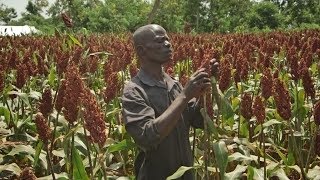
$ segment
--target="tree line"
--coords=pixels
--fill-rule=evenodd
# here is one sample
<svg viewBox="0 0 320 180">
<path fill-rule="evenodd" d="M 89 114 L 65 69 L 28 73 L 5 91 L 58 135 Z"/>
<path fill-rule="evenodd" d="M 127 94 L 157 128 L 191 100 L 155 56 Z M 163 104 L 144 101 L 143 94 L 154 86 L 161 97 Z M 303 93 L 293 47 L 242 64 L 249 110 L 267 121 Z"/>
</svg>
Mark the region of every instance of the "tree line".
<svg viewBox="0 0 320 180">
<path fill-rule="evenodd" d="M 54 33 L 55 30 L 62 30 L 66 28 L 61 18 L 62 13 L 67 13 L 72 20 L 73 27 L 72 30 L 76 32 L 83 31 L 97 33 L 110 32 L 108 33 L 130 32 L 134 31 L 137 27 L 147 23 L 155 23 L 160 24 L 166 28 L 169 32 L 218 33 L 226 33 L 256 31 L 283 30 L 301 28 L 320 28 L 320 0 L 206 0 L 56 0 L 53 4 L 49 4 L 47 0 L 29 0 L 25 10 L 17 20 L 17 11 L 0 3 L 0 23 L 6 25 L 32 25 L 46 33 Z"/>
</svg>

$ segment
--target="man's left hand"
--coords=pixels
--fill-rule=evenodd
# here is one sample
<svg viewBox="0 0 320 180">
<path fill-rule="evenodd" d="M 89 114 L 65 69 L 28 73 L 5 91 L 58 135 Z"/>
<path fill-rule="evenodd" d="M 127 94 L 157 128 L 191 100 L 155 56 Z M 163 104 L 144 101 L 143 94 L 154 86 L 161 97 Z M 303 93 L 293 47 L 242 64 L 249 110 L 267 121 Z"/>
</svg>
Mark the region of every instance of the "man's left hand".
<svg viewBox="0 0 320 180">
<path fill-rule="evenodd" d="M 216 78 L 220 77 L 219 76 L 219 62 L 215 59 L 211 59 L 210 61 L 210 65 L 211 75 Z"/>
</svg>

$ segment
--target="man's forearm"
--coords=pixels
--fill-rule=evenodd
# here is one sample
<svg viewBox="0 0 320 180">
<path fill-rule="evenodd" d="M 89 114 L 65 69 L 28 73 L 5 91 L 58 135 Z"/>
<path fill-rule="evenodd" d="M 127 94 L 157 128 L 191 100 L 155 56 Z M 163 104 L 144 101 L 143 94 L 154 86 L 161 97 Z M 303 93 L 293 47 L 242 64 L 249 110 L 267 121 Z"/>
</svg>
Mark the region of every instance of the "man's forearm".
<svg viewBox="0 0 320 180">
<path fill-rule="evenodd" d="M 183 112 L 187 105 L 189 100 L 187 98 L 184 94 L 185 93 L 182 93 L 178 95 L 178 96 L 172 103 L 164 113 L 157 118 L 155 119 L 156 127 L 157 127 L 160 134 L 161 139 L 162 139 L 168 135 L 176 125 L 178 121 L 180 118 L 182 112 Z"/>
</svg>

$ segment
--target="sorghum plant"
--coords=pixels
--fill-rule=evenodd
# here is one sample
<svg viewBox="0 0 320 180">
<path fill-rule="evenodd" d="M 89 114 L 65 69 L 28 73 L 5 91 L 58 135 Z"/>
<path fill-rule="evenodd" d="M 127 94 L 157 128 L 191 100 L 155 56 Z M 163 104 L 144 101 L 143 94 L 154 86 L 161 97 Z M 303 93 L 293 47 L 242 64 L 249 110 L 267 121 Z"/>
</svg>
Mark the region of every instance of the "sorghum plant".
<svg viewBox="0 0 320 180">
<path fill-rule="evenodd" d="M 43 114 L 39 112 L 40 113 L 37 113 L 35 118 L 35 122 L 39 136 L 39 137 L 44 143 L 48 143 L 48 140 L 51 139 L 51 131 L 50 127 L 49 127 L 46 119 L 43 115 Z"/>
<path fill-rule="evenodd" d="M 299 69 L 298 58 L 297 53 L 296 55 L 297 49 L 295 47 L 291 47 L 293 48 L 290 48 L 287 55 L 287 59 L 290 67 L 290 73 L 293 80 L 296 81 L 300 78 L 299 73 Z"/>
<path fill-rule="evenodd" d="M 20 89 L 24 86 L 27 81 L 29 77 L 27 76 L 29 76 L 27 68 L 25 64 L 21 64 L 17 65 L 17 70 L 16 83 L 16 87 L 18 87 Z"/>
<path fill-rule="evenodd" d="M 81 78 L 80 75 L 78 68 L 73 64 L 69 64 L 65 75 L 66 79 L 66 88 L 64 93 L 63 104 L 64 109 L 63 112 L 67 121 L 71 124 L 77 120 L 80 103 L 81 101 L 80 96 L 83 92 L 84 87 L 84 83 Z"/>
<path fill-rule="evenodd" d="M 73 27 L 73 24 L 72 20 L 67 13 L 66 14 L 65 12 L 61 14 L 62 19 L 66 27 L 71 28 Z"/>
<path fill-rule="evenodd" d="M 104 91 L 104 99 L 107 104 L 109 102 L 116 97 L 121 87 L 121 83 L 118 78 L 117 72 L 113 72 L 108 78 L 106 82 L 107 86 L 107 87 Z"/>
<path fill-rule="evenodd" d="M 55 104 L 55 107 L 58 112 L 61 112 L 64 102 L 64 98 L 66 89 L 66 80 L 61 80 L 60 85 L 57 96 Z"/>
<path fill-rule="evenodd" d="M 310 75 L 308 68 L 305 63 L 303 63 L 301 69 L 300 75 L 302 79 L 303 86 L 305 90 L 307 96 L 310 96 L 311 99 L 314 99 L 315 97 L 315 92 L 314 83 Z"/>
<path fill-rule="evenodd" d="M 265 106 L 263 102 L 263 100 L 261 96 L 256 96 L 258 97 L 255 97 L 253 104 L 253 113 L 256 117 L 258 122 L 260 123 L 258 124 L 262 124 L 264 122 L 266 114 L 265 116 Z"/>
<path fill-rule="evenodd" d="M 291 117 L 291 108 L 290 97 L 289 92 L 285 85 L 283 81 L 282 82 L 279 78 L 275 78 L 277 79 L 274 79 L 273 90 L 273 95 L 275 100 L 277 111 L 281 117 L 285 120 L 289 120 Z"/>
<path fill-rule="evenodd" d="M 90 136 L 93 141 L 93 142 L 98 143 L 101 148 L 104 144 L 106 140 L 106 132 L 105 134 L 106 126 L 104 120 L 103 114 L 97 101 L 95 98 L 95 96 L 91 93 L 89 88 L 86 88 L 83 94 L 81 99 L 84 110 L 83 114 L 85 122 L 85 128 L 90 132 Z"/>
<path fill-rule="evenodd" d="M 241 100 L 240 108 L 241 114 L 245 119 L 250 119 L 252 116 L 252 99 L 253 101 L 251 94 L 252 93 L 246 92 L 244 93 L 243 94 Z"/>
<path fill-rule="evenodd" d="M 27 167 L 23 169 L 20 174 L 19 179 L 20 180 L 36 180 L 37 178 L 34 173 L 33 169 L 31 167 Z"/>
<path fill-rule="evenodd" d="M 42 96 L 42 98 L 39 105 L 39 109 L 41 113 L 42 113 L 44 117 L 48 117 L 52 111 L 53 109 L 52 97 L 51 90 L 50 88 L 46 88 L 43 93 Z"/>
<path fill-rule="evenodd" d="M 260 84 L 261 88 L 261 92 L 262 98 L 263 96 L 266 100 L 267 99 L 272 95 L 273 79 L 272 75 L 271 70 L 270 68 L 266 68 L 263 73 L 263 76 L 262 76 Z"/>
<path fill-rule="evenodd" d="M 232 56 L 227 54 L 223 60 L 221 61 L 220 66 L 220 72 L 219 87 L 222 92 L 224 92 L 230 86 L 231 78 L 231 66 L 230 61 L 232 57 Z"/>
</svg>

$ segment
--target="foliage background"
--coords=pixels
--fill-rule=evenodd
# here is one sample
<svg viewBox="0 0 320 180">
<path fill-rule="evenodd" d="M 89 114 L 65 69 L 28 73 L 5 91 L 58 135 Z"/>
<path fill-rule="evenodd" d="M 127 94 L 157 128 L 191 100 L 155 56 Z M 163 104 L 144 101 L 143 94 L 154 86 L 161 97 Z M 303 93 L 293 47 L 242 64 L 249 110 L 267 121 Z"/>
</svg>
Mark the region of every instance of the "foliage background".
<svg viewBox="0 0 320 180">
<path fill-rule="evenodd" d="M 133 31 L 138 27 L 149 22 L 156 23 L 163 25 L 170 32 L 182 32 L 186 30 L 186 24 L 190 24 L 191 30 L 196 33 L 211 32 L 227 33 L 232 32 L 264 31 L 284 29 L 307 28 L 315 28 L 319 27 L 320 19 L 320 2 L 317 0 L 262 0 L 258 1 L 246 0 L 153 0 L 67 0 L 56 0 L 50 7 L 47 0 L 30 0 L 26 8 L 26 12 L 22 13 L 21 18 L 17 19 L 17 11 L 2 4 L 0 6 L 0 23 L 7 25 L 32 25 L 41 30 L 42 32 L 52 34 L 55 28 L 59 30 L 64 29 L 60 16 L 61 12 L 67 12 L 71 17 L 75 25 L 75 31 L 86 31 L 99 33 L 106 32 L 112 32 L 116 33 L 121 32 Z M 150 19 L 151 13 L 153 17 Z"/>
<path fill-rule="evenodd" d="M 318 79 L 314 80 L 320 73 L 320 47 L 319 30 L 286 31 L 291 29 L 319 28 L 319 12 L 320 4 L 318 0 L 276 1 L 223 0 L 157 0 L 153 1 L 133 0 L 85 0 L 58 0 L 51 6 L 44 0 L 30 0 L 20 20 L 14 18 L 18 16 L 15 10 L 0 4 L 0 22 L 6 25 L 31 25 L 42 31 L 45 36 L 15 37 L 0 38 L 0 50 L 1 63 L 8 66 L 0 66 L 0 80 L 5 81 L 4 91 L 1 95 L 0 117 L 6 121 L 0 121 L 0 138 L 6 141 L 0 142 L 0 177 L 21 177 L 21 170 L 32 166 L 37 176 L 47 179 L 55 175 L 57 179 L 70 179 L 82 177 L 102 179 L 124 177 L 133 179 L 133 163 L 136 152 L 136 148 L 120 121 L 120 103 L 117 98 L 126 79 L 132 76 L 137 67 L 134 56 L 129 33 L 145 23 L 158 23 L 165 27 L 171 34 L 173 45 L 177 51 L 174 64 L 169 64 L 182 82 L 191 71 L 190 67 L 197 68 L 203 60 L 213 57 L 221 58 L 226 70 L 235 77 L 240 72 L 247 72 L 246 78 L 236 81 L 222 94 L 221 103 L 222 109 L 213 109 L 219 112 L 217 119 L 221 118 L 221 124 L 208 123 L 207 130 L 194 131 L 193 144 L 196 163 L 195 167 L 182 167 L 168 179 L 175 179 L 182 175 L 186 170 L 195 169 L 200 178 L 217 177 L 229 179 L 243 178 L 254 179 L 274 178 L 285 179 L 298 179 L 308 177 L 319 178 L 320 160 L 312 151 L 319 152 L 320 134 L 318 129 L 320 120 L 313 112 L 320 112 L 320 101 L 316 104 L 315 94 L 309 99 L 306 84 L 318 95 L 320 83 Z M 77 123 L 69 123 L 57 111 L 53 111 L 48 117 L 48 124 L 53 130 L 53 137 L 49 145 L 45 138 L 41 138 L 41 129 L 33 121 L 37 116 L 36 105 L 45 99 L 45 94 L 57 95 L 60 88 L 60 79 L 68 79 L 69 75 L 61 76 L 60 68 L 75 63 L 81 71 L 81 79 L 90 87 L 92 103 L 103 110 L 107 126 L 108 139 L 101 147 L 87 139 L 88 127 L 80 112 Z M 276 97 L 266 100 L 265 122 L 256 122 L 255 118 L 244 118 L 241 108 L 246 93 L 252 93 L 256 96 L 260 91 L 259 80 L 266 75 L 264 69 L 259 69 L 258 64 L 271 68 L 275 79 L 280 78 L 287 86 L 286 92 L 292 104 L 292 119 L 285 121 L 276 108 Z M 61 13 L 67 13 L 72 19 L 73 27 L 68 29 L 61 19 Z M 297 69 L 303 69 L 305 74 L 301 79 L 294 79 L 298 73 Z M 274 31 L 275 32 L 258 34 L 250 33 L 232 34 L 240 32 Z M 15 82 L 22 79 L 26 81 L 16 89 Z M 75 77 L 80 82 L 80 74 L 74 73 Z M 65 72 L 77 72 L 72 69 Z M 113 97 L 107 101 L 104 97 Z M 121 84 L 116 83 L 120 78 Z M 249 125 L 254 122 L 257 126 Z M 181 34 L 187 32 L 192 34 Z"/>
</svg>

